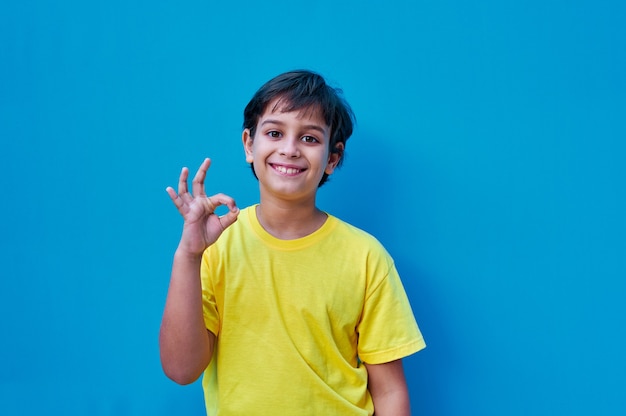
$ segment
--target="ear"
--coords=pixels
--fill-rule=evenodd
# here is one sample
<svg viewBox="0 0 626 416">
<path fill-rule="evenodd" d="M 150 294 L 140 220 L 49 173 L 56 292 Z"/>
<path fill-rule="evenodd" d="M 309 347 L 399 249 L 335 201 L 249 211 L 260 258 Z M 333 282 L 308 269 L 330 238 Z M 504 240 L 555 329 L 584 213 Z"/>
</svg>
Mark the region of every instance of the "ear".
<svg viewBox="0 0 626 416">
<path fill-rule="evenodd" d="M 250 130 L 246 128 L 246 129 L 243 130 L 242 137 L 242 141 L 246 157 L 246 162 L 249 163 L 253 163 L 253 153 L 252 151 L 253 139 L 250 133 Z"/>
<path fill-rule="evenodd" d="M 335 146 L 335 150 L 330 152 L 328 162 L 325 171 L 325 173 L 329 175 L 332 174 L 342 157 L 344 152 L 344 143 L 339 142 Z"/>
</svg>

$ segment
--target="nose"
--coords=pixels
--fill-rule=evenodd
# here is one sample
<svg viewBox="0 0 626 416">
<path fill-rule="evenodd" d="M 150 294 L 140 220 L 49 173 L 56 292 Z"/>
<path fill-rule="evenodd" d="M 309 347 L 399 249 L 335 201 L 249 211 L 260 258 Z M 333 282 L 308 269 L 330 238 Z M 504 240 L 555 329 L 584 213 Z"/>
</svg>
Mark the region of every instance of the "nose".
<svg viewBox="0 0 626 416">
<path fill-rule="evenodd" d="M 299 142 L 296 137 L 287 137 L 281 141 L 281 146 L 278 152 L 283 156 L 291 158 L 295 158 L 300 157 Z"/>
</svg>

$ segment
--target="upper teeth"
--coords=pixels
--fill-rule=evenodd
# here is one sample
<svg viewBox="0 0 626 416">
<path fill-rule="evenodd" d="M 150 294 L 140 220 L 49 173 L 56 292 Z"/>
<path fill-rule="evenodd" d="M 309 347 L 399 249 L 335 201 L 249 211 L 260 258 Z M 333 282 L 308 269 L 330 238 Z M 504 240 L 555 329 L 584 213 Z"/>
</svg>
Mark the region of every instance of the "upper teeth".
<svg viewBox="0 0 626 416">
<path fill-rule="evenodd" d="M 299 172 L 301 170 L 293 168 L 289 168 L 282 166 L 275 166 L 276 170 L 282 173 L 289 174 L 294 174 Z"/>
</svg>

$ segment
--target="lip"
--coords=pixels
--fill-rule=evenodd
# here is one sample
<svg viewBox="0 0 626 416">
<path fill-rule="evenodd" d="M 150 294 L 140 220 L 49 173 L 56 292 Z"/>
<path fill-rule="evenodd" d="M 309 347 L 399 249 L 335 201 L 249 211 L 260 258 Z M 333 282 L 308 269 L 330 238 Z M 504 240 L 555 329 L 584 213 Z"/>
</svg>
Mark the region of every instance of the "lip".
<svg viewBox="0 0 626 416">
<path fill-rule="evenodd" d="M 277 173 L 283 176 L 296 176 L 300 174 L 306 170 L 306 168 L 294 165 L 286 164 L 273 163 L 269 163 L 269 166 Z"/>
</svg>

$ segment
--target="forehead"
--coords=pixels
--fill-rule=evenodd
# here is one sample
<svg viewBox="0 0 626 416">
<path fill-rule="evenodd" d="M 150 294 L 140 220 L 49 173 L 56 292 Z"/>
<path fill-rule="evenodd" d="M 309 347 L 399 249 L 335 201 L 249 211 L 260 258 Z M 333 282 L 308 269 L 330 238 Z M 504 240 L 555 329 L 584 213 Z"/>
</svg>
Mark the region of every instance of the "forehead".
<svg viewBox="0 0 626 416">
<path fill-rule="evenodd" d="M 268 103 L 265 108 L 264 111 L 259 120 L 271 116 L 287 115 L 295 118 L 299 120 L 311 122 L 323 126 L 328 127 L 325 120 L 324 114 L 320 105 L 314 104 L 307 106 L 296 108 L 295 109 L 293 104 L 283 98 L 278 97 Z"/>
</svg>

